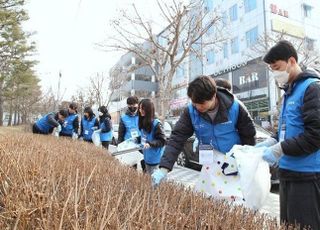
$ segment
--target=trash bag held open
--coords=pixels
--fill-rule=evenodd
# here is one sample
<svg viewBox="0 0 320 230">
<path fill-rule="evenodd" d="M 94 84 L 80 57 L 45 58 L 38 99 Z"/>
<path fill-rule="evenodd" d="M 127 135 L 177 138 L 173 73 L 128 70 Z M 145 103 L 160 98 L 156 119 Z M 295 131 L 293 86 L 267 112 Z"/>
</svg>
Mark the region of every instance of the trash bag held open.
<svg viewBox="0 0 320 230">
<path fill-rule="evenodd" d="M 262 153 L 265 148 L 255 148 L 252 146 L 246 146 L 236 145 L 226 154 L 217 151 L 213 151 L 214 159 L 213 164 L 203 165 L 199 180 L 196 185 L 196 190 L 219 199 L 224 199 L 236 204 L 242 204 L 250 208 L 257 210 L 262 206 L 269 193 L 270 187 L 270 174 L 268 165 L 262 158 Z"/>
</svg>

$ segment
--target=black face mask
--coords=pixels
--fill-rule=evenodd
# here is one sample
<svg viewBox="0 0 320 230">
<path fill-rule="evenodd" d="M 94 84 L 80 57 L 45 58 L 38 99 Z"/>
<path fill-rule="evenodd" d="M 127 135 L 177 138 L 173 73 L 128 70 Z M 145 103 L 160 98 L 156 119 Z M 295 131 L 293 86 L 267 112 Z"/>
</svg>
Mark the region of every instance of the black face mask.
<svg viewBox="0 0 320 230">
<path fill-rule="evenodd" d="M 131 113 L 135 113 L 137 111 L 137 107 L 128 107 L 128 108 Z"/>
</svg>

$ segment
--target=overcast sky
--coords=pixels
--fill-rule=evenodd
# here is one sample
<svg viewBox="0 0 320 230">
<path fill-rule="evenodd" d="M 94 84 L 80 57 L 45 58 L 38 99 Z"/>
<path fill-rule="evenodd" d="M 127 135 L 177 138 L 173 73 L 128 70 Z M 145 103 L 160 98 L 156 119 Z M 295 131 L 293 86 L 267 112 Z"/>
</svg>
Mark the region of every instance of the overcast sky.
<svg viewBox="0 0 320 230">
<path fill-rule="evenodd" d="M 120 53 L 108 53 L 100 51 L 96 48 L 95 44 L 106 39 L 108 35 L 113 34 L 109 25 L 109 21 L 113 18 L 119 16 L 119 9 L 128 8 L 134 2 L 139 10 L 147 18 L 159 21 L 159 11 L 157 8 L 156 0 L 119 0 L 115 1 L 103 0 L 28 0 L 27 9 L 30 19 L 25 26 L 26 30 L 37 32 L 32 38 L 37 44 L 37 56 L 34 58 L 39 61 L 36 70 L 41 80 L 41 84 L 45 90 L 51 86 L 56 93 L 57 90 L 59 71 L 62 73 L 61 92 L 65 92 L 64 99 L 69 99 L 79 87 L 87 86 L 89 77 L 98 73 L 107 75 L 109 70 L 116 62 L 121 55 Z"/>
</svg>

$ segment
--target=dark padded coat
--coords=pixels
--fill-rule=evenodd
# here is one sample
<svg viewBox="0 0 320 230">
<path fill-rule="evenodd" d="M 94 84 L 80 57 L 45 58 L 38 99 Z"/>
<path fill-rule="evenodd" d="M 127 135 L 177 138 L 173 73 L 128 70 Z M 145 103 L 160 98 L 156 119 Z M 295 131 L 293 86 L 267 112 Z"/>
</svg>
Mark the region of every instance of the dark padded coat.
<svg viewBox="0 0 320 230">
<path fill-rule="evenodd" d="M 186 108 L 181 116 L 179 120 L 176 124 L 172 132 L 159 166 L 171 170 L 181 151 L 188 138 L 192 136 L 194 132 L 194 130 L 189 113 L 188 108 Z M 240 101 L 239 106 L 239 111 L 238 120 L 236 125 L 241 140 L 241 144 L 246 145 L 255 145 L 255 139 L 256 131 L 251 117 L 244 105 Z M 228 110 L 232 105 L 234 100 L 234 96 L 227 90 L 223 88 L 218 88 L 217 95 L 219 102 L 219 109 L 217 114 L 213 122 L 215 124 L 222 123 L 228 121 Z M 204 113 L 206 114 L 202 114 L 203 118 L 211 122 L 212 122 L 208 114 Z"/>
</svg>

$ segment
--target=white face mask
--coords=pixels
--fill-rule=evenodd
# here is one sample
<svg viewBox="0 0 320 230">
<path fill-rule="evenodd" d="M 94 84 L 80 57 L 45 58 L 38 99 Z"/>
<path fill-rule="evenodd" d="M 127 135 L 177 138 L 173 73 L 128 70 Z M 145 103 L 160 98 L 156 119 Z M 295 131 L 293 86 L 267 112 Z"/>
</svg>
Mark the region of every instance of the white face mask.
<svg viewBox="0 0 320 230">
<path fill-rule="evenodd" d="M 103 116 L 103 113 L 99 111 L 98 114 L 99 116 Z"/>
<path fill-rule="evenodd" d="M 289 73 L 285 70 L 283 71 L 273 71 L 272 73 L 274 78 L 277 82 L 279 86 L 279 87 L 283 87 L 284 85 L 288 83 L 289 77 Z"/>
</svg>

